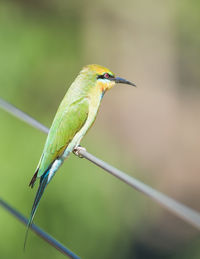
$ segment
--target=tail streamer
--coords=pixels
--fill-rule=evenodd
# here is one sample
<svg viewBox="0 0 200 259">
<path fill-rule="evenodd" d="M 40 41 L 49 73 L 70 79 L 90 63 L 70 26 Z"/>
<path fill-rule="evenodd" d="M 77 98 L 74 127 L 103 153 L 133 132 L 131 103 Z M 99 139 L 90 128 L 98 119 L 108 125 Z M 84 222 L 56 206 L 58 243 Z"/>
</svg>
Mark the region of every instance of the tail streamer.
<svg viewBox="0 0 200 259">
<path fill-rule="evenodd" d="M 32 208 L 29 220 L 27 226 L 26 234 L 25 235 L 24 246 L 24 250 L 25 250 L 28 234 L 29 229 L 33 221 L 33 219 L 34 217 L 38 206 L 43 193 L 48 183 L 48 177 L 49 171 L 47 171 L 41 178 L 40 180 L 40 184 L 36 194 L 34 202 Z"/>
</svg>

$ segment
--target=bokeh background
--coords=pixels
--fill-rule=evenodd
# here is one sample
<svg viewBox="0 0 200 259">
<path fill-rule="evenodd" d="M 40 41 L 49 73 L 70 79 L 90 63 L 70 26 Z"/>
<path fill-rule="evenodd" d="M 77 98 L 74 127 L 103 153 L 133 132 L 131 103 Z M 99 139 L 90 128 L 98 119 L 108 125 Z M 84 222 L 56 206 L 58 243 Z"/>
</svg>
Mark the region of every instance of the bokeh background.
<svg viewBox="0 0 200 259">
<path fill-rule="evenodd" d="M 26 0 L 0 1 L 0 96 L 28 113 L 49 127 L 57 108 L 68 87 L 85 64 L 95 63 L 107 66 L 117 74 L 137 84 L 137 89 L 121 85 L 106 94 L 95 124 L 82 143 L 90 152 L 148 184 L 200 211 L 200 164 L 199 160 L 200 148 L 200 71 L 200 1 L 146 1 L 142 0 L 106 1 L 83 0 L 83 1 Z M 199 232 L 167 212 L 149 199 L 118 181 L 84 159 L 80 159 L 72 155 L 59 171 L 47 189 L 41 202 L 35 219 L 36 223 L 83 258 L 91 259 L 130 258 L 142 259 L 149 258 L 200 258 L 200 239 Z M 38 163 L 46 137 L 45 135 L 0 110 L 0 196 L 28 217 L 36 190 L 32 190 L 27 187 Z M 25 233 L 25 227 L 0 207 L 0 258 L 64 258 L 61 254 L 30 232 L 26 252 L 22 252 Z"/>
</svg>

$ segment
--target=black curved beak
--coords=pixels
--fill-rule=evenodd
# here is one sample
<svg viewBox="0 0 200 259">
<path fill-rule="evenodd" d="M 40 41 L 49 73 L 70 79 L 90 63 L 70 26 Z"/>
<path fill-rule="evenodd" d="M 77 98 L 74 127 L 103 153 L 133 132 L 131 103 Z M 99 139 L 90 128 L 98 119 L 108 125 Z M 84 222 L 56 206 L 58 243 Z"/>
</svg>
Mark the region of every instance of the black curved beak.
<svg viewBox="0 0 200 259">
<path fill-rule="evenodd" d="M 111 79 L 111 80 L 115 81 L 117 83 L 119 83 L 131 85 L 135 87 L 137 86 L 133 83 L 127 80 L 120 77 L 116 77 Z"/>
</svg>

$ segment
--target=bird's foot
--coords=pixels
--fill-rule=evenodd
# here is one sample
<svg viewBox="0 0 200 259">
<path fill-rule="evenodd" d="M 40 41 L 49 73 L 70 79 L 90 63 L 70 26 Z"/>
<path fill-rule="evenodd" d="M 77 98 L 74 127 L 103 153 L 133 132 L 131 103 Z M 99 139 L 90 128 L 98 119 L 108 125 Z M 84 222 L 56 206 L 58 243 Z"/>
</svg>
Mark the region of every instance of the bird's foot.
<svg viewBox="0 0 200 259">
<path fill-rule="evenodd" d="M 74 148 L 73 153 L 80 158 L 84 158 L 80 153 L 80 151 L 86 151 L 86 148 L 83 147 L 79 145 L 78 145 Z"/>
</svg>

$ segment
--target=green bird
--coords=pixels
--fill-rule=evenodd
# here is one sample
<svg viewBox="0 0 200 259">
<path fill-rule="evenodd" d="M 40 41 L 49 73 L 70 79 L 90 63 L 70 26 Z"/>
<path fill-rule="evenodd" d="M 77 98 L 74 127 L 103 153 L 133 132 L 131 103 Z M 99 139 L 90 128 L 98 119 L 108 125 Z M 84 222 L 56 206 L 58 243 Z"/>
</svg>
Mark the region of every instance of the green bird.
<svg viewBox="0 0 200 259">
<path fill-rule="evenodd" d="M 29 185 L 29 186 L 33 187 L 35 183 L 36 179 L 40 178 L 40 182 L 31 211 L 29 220 L 27 225 L 27 229 L 24 246 L 25 247 L 29 226 L 33 223 L 32 222 L 42 195 L 46 187 L 64 161 L 77 146 L 79 146 L 81 140 L 91 126 L 94 122 L 102 99 L 106 91 L 112 88 L 117 82 L 134 86 L 136 85 L 122 78 L 118 77 L 108 69 L 99 65 L 92 64 L 86 66 L 82 69 L 77 77 L 68 90 L 61 103 L 56 114 L 47 137 L 43 152 L 36 170 Z"/>
</svg>

